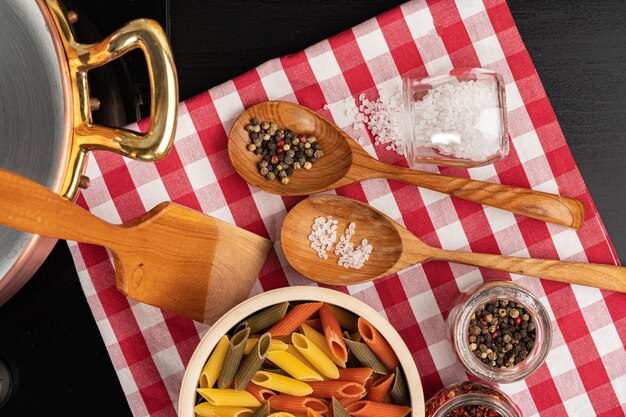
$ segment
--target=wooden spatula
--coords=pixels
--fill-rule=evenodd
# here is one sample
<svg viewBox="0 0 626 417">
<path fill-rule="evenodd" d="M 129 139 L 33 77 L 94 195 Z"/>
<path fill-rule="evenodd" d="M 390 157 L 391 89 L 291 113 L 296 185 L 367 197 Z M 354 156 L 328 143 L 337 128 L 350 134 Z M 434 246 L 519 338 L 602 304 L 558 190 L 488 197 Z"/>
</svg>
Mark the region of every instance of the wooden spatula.
<svg viewBox="0 0 626 417">
<path fill-rule="evenodd" d="M 112 251 L 116 272 L 116 285 L 119 291 L 130 298 L 171 311 L 204 323 L 211 324 L 232 307 L 246 298 L 272 246 L 271 241 L 245 230 L 195 211 L 170 202 L 161 203 L 139 219 L 120 225 L 110 224 L 42 186 L 11 172 L 0 170 L 0 224 L 23 231 L 60 239 L 71 240 L 105 246 Z"/>
</svg>

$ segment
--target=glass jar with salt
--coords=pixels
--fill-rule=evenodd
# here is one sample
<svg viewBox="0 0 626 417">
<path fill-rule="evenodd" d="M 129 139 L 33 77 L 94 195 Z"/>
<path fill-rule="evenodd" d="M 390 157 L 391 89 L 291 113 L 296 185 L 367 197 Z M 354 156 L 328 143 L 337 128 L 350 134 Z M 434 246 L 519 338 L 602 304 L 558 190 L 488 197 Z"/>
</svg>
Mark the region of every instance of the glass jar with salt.
<svg viewBox="0 0 626 417">
<path fill-rule="evenodd" d="M 405 153 L 409 166 L 413 168 L 424 163 L 467 168 L 481 166 L 498 161 L 508 154 L 508 141 L 504 84 L 502 76 L 496 72 L 481 68 L 452 69 L 449 73 L 421 78 L 403 78 L 403 126 L 405 138 Z"/>
</svg>

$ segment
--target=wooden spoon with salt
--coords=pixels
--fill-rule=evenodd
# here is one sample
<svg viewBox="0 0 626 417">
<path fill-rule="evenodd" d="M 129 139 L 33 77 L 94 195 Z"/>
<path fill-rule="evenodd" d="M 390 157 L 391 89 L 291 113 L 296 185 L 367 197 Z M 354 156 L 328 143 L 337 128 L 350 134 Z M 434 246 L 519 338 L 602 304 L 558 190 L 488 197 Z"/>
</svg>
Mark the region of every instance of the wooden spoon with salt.
<svg viewBox="0 0 626 417">
<path fill-rule="evenodd" d="M 626 267 L 607 265 L 566 262 L 554 260 L 531 259 L 489 254 L 458 252 L 432 247 L 423 242 L 406 229 L 381 212 L 363 203 L 345 197 L 330 195 L 320 195 L 308 198 L 294 206 L 286 217 L 281 232 L 281 243 L 285 258 L 299 273 L 312 280 L 329 285 L 349 285 L 368 281 L 387 276 L 416 264 L 434 260 L 452 262 L 536 277 L 562 282 L 589 286 L 626 293 Z M 315 218 L 331 216 L 338 221 L 337 233 L 340 237 L 351 222 L 356 223 L 356 232 L 351 241 L 356 248 L 364 238 L 374 247 L 370 257 L 361 269 L 349 269 L 338 265 L 338 256 L 328 250 L 328 260 L 320 259 L 317 252 L 311 248 L 308 238 Z"/>
<path fill-rule="evenodd" d="M 371 178 L 383 178 L 397 180 L 530 217 L 576 229 L 582 225 L 584 217 L 584 206 L 579 200 L 527 189 L 415 170 L 383 163 L 373 158 L 341 129 L 318 114 L 305 107 L 287 102 L 270 101 L 257 104 L 244 111 L 235 122 L 229 134 L 228 152 L 231 163 L 242 178 L 250 184 L 267 192 L 282 195 L 307 195 L 326 191 Z M 250 139 L 245 127 L 252 118 L 276 123 L 281 129 L 290 129 L 298 133 L 315 135 L 324 153 L 324 157 L 317 160 L 312 169 L 294 171 L 287 185 L 275 180 L 268 180 L 259 174 L 257 166 L 260 157 L 247 149 Z"/>
</svg>

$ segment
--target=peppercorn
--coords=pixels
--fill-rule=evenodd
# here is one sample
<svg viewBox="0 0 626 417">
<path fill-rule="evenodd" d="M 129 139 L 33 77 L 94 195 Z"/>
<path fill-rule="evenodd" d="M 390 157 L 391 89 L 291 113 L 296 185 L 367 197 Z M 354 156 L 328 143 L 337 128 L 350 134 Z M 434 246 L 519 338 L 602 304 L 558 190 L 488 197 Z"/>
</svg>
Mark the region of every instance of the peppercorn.
<svg viewBox="0 0 626 417">
<path fill-rule="evenodd" d="M 305 154 L 309 157 L 313 157 L 314 153 L 315 152 L 311 149 L 306 149 Z"/>
<path fill-rule="evenodd" d="M 307 161 L 308 162 L 305 162 L 303 166 L 305 170 L 306 168 L 307 170 L 312 168 L 312 163 Z"/>
<path fill-rule="evenodd" d="M 253 130 L 255 133 L 259 133 L 261 131 L 261 127 L 257 125 L 255 125 L 253 129 Z"/>
<path fill-rule="evenodd" d="M 292 175 L 293 173 L 293 169 L 291 168 L 286 168 L 285 171 L 288 176 Z"/>
<path fill-rule="evenodd" d="M 265 130 L 268 130 L 270 127 L 270 123 L 266 122 L 262 122 L 261 124 L 261 128 Z"/>
<path fill-rule="evenodd" d="M 301 164 L 298 162 L 294 162 L 293 165 L 293 170 L 299 170 L 301 168 Z"/>
<path fill-rule="evenodd" d="M 272 156 L 270 161 L 272 164 L 276 164 L 280 161 L 279 160 L 278 156 L 274 156 L 276 155 Z"/>
<path fill-rule="evenodd" d="M 246 131 L 250 132 L 254 132 L 255 128 L 255 126 L 251 124 L 245 126 Z"/>
<path fill-rule="evenodd" d="M 266 167 L 262 167 L 260 170 L 260 174 L 264 176 L 266 176 L 269 172 L 268 168 Z"/>
<path fill-rule="evenodd" d="M 261 124 L 261 121 L 257 118 L 252 118 L 250 122 L 252 123 L 250 124 L 256 125 L 254 126 L 259 125 Z"/>
<path fill-rule="evenodd" d="M 309 149 L 311 148 L 311 144 L 307 142 L 305 143 L 304 144 L 305 149 Z"/>
<path fill-rule="evenodd" d="M 269 180 L 273 180 L 275 178 L 275 174 L 271 171 L 266 174 L 266 178 Z"/>
<path fill-rule="evenodd" d="M 289 183 L 289 178 L 287 177 L 283 177 L 283 179 L 282 177 L 280 181 L 281 183 L 281 184 L 285 185 Z"/>
<path fill-rule="evenodd" d="M 289 151 L 291 147 L 290 146 L 289 144 L 285 144 L 283 147 L 284 152 L 285 151 Z"/>
</svg>

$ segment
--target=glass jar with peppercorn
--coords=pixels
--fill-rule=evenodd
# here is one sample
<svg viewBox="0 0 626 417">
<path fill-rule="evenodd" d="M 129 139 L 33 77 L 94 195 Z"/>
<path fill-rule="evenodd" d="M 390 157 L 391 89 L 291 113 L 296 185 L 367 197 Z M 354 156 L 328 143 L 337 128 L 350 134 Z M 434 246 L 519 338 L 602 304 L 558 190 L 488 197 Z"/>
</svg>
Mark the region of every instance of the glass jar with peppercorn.
<svg viewBox="0 0 626 417">
<path fill-rule="evenodd" d="M 478 378 L 495 383 L 510 383 L 526 378 L 542 365 L 550 349 L 552 336 L 550 319 L 545 308 L 537 298 L 525 288 L 508 281 L 487 281 L 460 294 L 450 311 L 446 321 L 449 340 L 456 355 L 469 373 Z"/>
<path fill-rule="evenodd" d="M 508 396 L 497 388 L 488 384 L 480 382 L 467 381 L 449 386 L 442 389 L 427 401 L 425 407 L 425 417 L 522 417 L 521 413 L 519 409 Z"/>
</svg>

